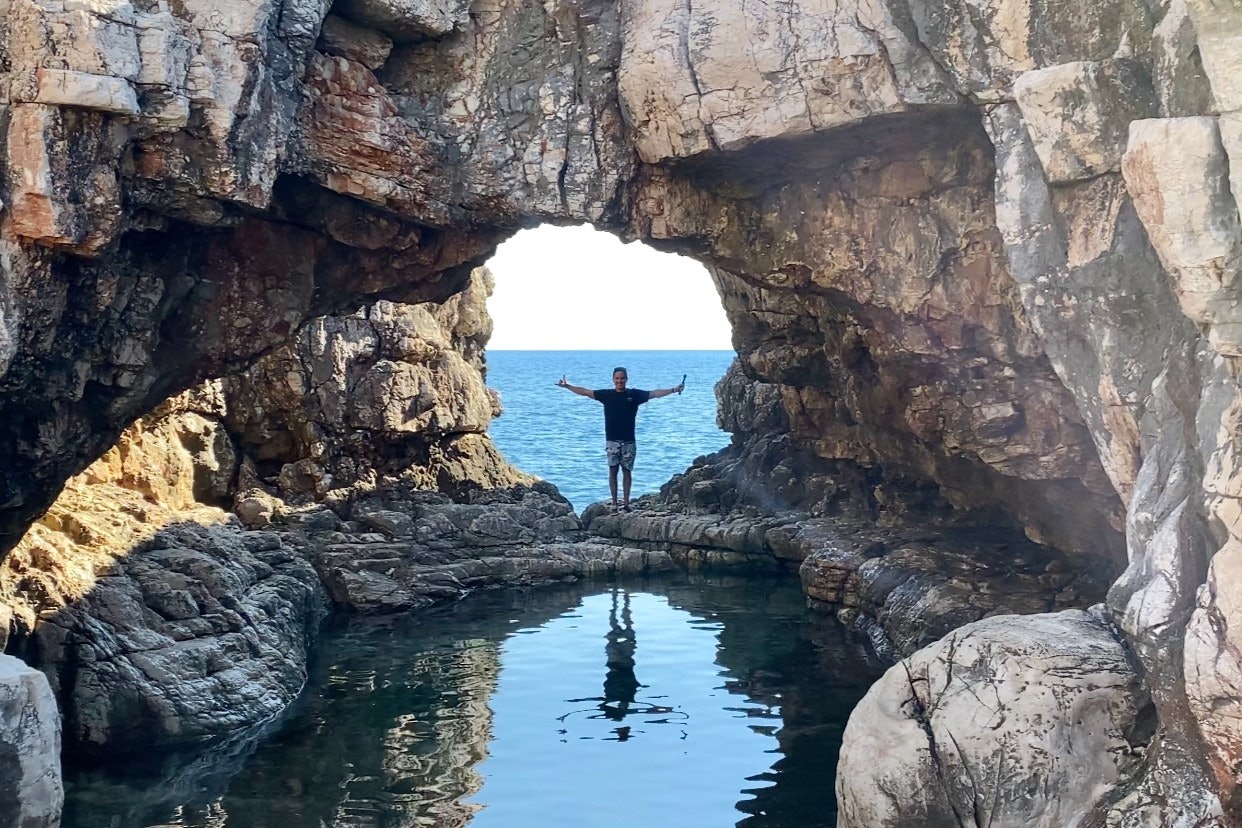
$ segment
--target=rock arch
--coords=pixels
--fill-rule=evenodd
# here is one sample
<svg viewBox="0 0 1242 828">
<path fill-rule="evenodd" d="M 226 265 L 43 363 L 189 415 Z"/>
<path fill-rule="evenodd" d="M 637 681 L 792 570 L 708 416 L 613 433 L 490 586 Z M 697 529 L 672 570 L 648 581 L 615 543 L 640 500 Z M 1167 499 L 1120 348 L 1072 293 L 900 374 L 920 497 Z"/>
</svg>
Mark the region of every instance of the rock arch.
<svg viewBox="0 0 1242 828">
<path fill-rule="evenodd" d="M 114 3 L 0 0 L 0 68 L 10 91 L 0 104 L 6 147 L 0 230 L 0 545 L 10 547 L 68 477 L 104 451 L 128 422 L 195 381 L 235 371 L 291 337 L 309 318 L 369 299 L 443 300 L 463 287 L 469 271 L 514 228 L 537 221 L 583 221 L 698 257 L 711 267 L 736 331 L 741 371 L 779 399 L 788 436 L 824 467 L 868 467 L 933 485 L 954 505 L 1002 510 L 1042 541 L 1125 571 L 1110 594 L 1110 611 L 1147 674 L 1167 751 L 1207 758 L 1217 791 L 1232 801 L 1238 748 L 1231 571 L 1236 552 L 1236 302 L 1240 91 L 1228 70 L 1242 30 L 1238 14 L 1199 0 L 1154 9 L 1137 0 L 1101 4 L 965 2 L 956 6 L 806 2 L 774 8 L 600 2 L 395 4 L 386 0 Z"/>
</svg>

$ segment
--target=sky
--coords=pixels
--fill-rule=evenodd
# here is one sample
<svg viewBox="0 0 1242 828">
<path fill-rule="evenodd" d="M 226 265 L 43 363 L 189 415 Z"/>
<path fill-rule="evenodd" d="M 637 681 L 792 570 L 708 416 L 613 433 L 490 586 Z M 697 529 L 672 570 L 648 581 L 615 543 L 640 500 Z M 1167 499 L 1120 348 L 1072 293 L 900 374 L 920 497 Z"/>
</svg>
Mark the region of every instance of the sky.
<svg viewBox="0 0 1242 828">
<path fill-rule="evenodd" d="M 495 276 L 495 290 L 487 305 L 495 327 L 487 350 L 731 350 L 730 330 L 717 292 L 704 266 L 691 259 L 654 250 L 640 243 L 623 244 L 615 237 L 587 226 L 561 227 L 547 225 L 520 232 L 500 246 L 487 265 Z"/>
</svg>

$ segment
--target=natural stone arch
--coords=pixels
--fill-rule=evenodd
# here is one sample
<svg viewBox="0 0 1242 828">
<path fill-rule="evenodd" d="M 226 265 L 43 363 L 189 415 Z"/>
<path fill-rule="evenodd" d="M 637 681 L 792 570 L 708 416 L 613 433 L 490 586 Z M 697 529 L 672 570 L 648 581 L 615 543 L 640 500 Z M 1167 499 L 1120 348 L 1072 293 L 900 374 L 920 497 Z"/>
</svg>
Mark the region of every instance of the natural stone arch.
<svg viewBox="0 0 1242 828">
<path fill-rule="evenodd" d="M 1224 676 L 1234 676 L 1231 569 L 1236 552 L 1235 300 L 1238 212 L 1228 161 L 1237 166 L 1236 14 L 1197 0 L 1155 11 L 1137 2 L 978 9 L 807 3 L 768 12 L 652 3 L 457 7 L 412 27 L 343 6 L 327 25 L 316 4 L 112 8 L 106 12 L 8 0 L 0 65 L 13 91 L 0 108 L 7 146 L 0 340 L 4 547 L 48 504 L 62 481 L 107 447 L 123 425 L 181 387 L 247 363 L 313 315 L 369 297 L 443 298 L 461 286 L 470 265 L 514 227 L 532 220 L 580 220 L 662 241 L 710 261 L 756 345 L 748 360 L 753 377 L 773 375 L 794 427 L 832 435 L 816 449 L 834 459 L 874 450 L 889 467 L 940 484 L 962 502 L 1005 506 L 1036 532 L 1063 545 L 1117 549 L 1118 519 L 1107 529 L 1052 519 L 1065 509 L 1099 518 L 1126 508 L 1130 565 L 1109 602 L 1153 687 L 1164 743 L 1153 764 L 1177 755 L 1205 756 L 1227 800 L 1237 786 L 1236 704 Z M 856 161 L 909 142 L 904 127 L 946 154 L 905 168 L 853 169 L 841 154 L 830 196 L 854 206 L 870 195 L 929 200 L 929 215 L 957 200 L 987 212 L 995 194 L 996 223 L 951 210 L 950 244 L 911 247 L 912 256 L 946 250 L 955 289 L 1003 253 L 1014 281 L 982 284 L 992 315 L 941 306 L 940 296 L 860 297 L 830 280 L 832 256 L 813 263 L 780 229 L 812 230 L 756 190 L 751 168 L 770 172 L 785 152 L 802 162 L 849 145 Z M 929 364 L 926 332 L 952 338 L 958 325 L 990 344 L 980 365 L 956 364 L 936 399 L 885 405 L 874 384 L 908 393 Z M 788 362 L 762 343 L 785 315 L 759 309 L 776 291 L 815 292 L 826 294 L 832 327 L 781 325 L 808 357 Z M 817 370 L 841 390 L 829 405 L 798 391 Z M 1203 787 L 1188 769 L 1161 796 Z M 972 405 L 971 383 L 1008 390 Z M 45 31 L 64 31 L 69 47 L 53 57 Z M 823 340 L 841 363 L 809 358 Z M 816 186 L 796 169 L 788 185 L 809 192 Z M 844 237 L 863 210 L 835 227 Z M 1087 471 L 1092 442 L 1103 463 Z M 869 228 L 879 238 L 901 223 Z M 948 173 L 956 149 L 961 179 Z M 973 134 L 964 145 L 943 131 Z"/>
<path fill-rule="evenodd" d="M 717 114 L 699 126 L 682 111 L 665 112 L 642 84 L 667 97 L 688 79 L 683 72 L 648 74 L 661 60 L 662 31 L 684 29 L 691 21 L 680 18 L 651 31 L 650 9 L 637 5 L 629 19 L 603 2 L 574 11 L 553 7 L 532 15 L 499 3 L 467 26 L 464 8 L 429 40 L 383 45 L 410 36 L 401 26 L 382 22 L 368 33 L 334 23 L 313 52 L 314 16 L 269 32 L 272 8 L 257 5 L 229 21 L 234 39 L 251 29 L 268 33 L 261 50 L 271 59 L 284 54 L 301 68 L 309 102 L 296 113 L 274 75 L 247 90 L 213 75 L 219 101 L 199 104 L 206 116 L 225 122 L 282 100 L 281 115 L 260 132 L 239 133 L 220 150 L 178 160 L 180 124 L 159 107 L 138 114 L 154 134 L 95 140 L 96 130 L 61 123 L 63 110 L 36 100 L 13 107 L 24 122 L 10 134 L 57 165 L 109 171 L 121 154 L 136 153 L 141 162 L 124 182 L 134 215 L 121 222 L 100 220 L 96 202 L 55 201 L 51 176 L 17 192 L 13 207 L 18 235 L 97 259 L 76 269 L 85 288 L 138 272 L 136 291 L 158 296 L 121 323 L 137 366 L 113 366 L 93 341 L 74 346 L 91 356 L 70 360 L 49 348 L 9 374 L 48 375 L 51 362 L 76 366 L 56 385 L 68 390 L 38 413 L 8 418 L 21 433 L 51 432 L 44 442 L 78 444 L 78 451 L 41 456 L 38 440 L 18 441 L 8 466 L 30 469 L 31 479 L 10 478 L 11 537 L 47 504 L 57 480 L 106 448 L 125 422 L 196 379 L 233 370 L 289 335 L 302 319 L 368 295 L 394 295 L 415 300 L 444 298 L 506 230 L 533 219 L 586 219 L 606 229 L 644 236 L 721 266 L 722 289 L 743 295 L 746 279 L 775 277 L 743 305 L 797 286 L 813 271 L 796 245 L 770 254 L 745 250 L 741 238 L 704 244 L 724 223 L 771 243 L 781 224 L 796 225 L 769 191 L 782 166 L 764 158 L 785 151 L 838 177 L 860 141 L 836 131 L 814 136 L 829 124 L 921 107 L 942 124 L 929 130 L 944 147 L 965 123 L 934 114 L 960 101 L 941 77 L 934 92 L 884 83 L 894 100 L 861 98 L 843 112 L 834 96 L 812 96 L 793 120 L 764 105 L 752 123 Z M 1004 408 L 1014 394 L 992 388 L 984 403 L 956 412 L 956 458 L 934 457 L 948 440 L 932 426 L 898 422 L 918 415 L 897 412 L 886 450 L 863 445 L 883 435 L 858 430 L 827 453 L 875 463 L 907 464 L 915 475 L 956 486 L 962 498 L 993 465 L 1040 465 L 1039 453 L 1068 435 L 991 465 L 961 459 L 987 450 L 968 433 L 977 427 L 1004 433 L 1030 412 Z M 177 32 L 189 57 L 234 48 L 204 38 L 208 19 L 189 9 L 185 20 L 137 15 L 142 32 Z M 940 185 L 930 177 L 894 168 L 864 185 L 881 198 L 927 195 Z M 721 156 L 734 160 L 667 166 L 666 160 L 701 155 L 714 141 L 732 150 L 766 137 L 801 134 L 777 147 Z M 1014 298 L 990 297 L 993 325 L 1023 328 Z M 1060 469 L 1035 475 L 1067 478 L 1066 464 L 1090 455 L 1083 433 L 1069 438 Z M 55 14 L 19 4 L 12 35 L 56 19 Z M 162 250 L 158 230 L 134 231 L 153 214 L 172 225 L 179 244 Z M 898 122 L 870 128 L 892 144 L 908 143 Z M 1028 523 L 1051 537 L 1058 527 L 1023 505 Z M 911 431 L 923 431 L 922 449 L 891 451 Z M 1038 359 L 1034 346 L 1021 336 L 1002 347 Z M 1031 501 L 1031 485 L 1001 496 L 1014 507 Z M 987 170 L 974 169 L 975 201 L 986 200 Z M 723 39 L 708 35 L 704 57 L 712 66 Z M 623 124 L 628 110 L 640 163 L 636 166 Z M 297 152 L 282 160 L 279 139 L 296 135 Z M 840 349 L 860 359 L 869 349 L 857 338 Z M 1081 533 L 1057 539 L 1064 545 L 1096 545 Z M 120 199 L 121 183 L 113 176 L 101 195 Z M 252 337 L 243 320 L 264 321 L 262 336 Z M 24 44 L 23 58 L 37 66 L 38 48 Z M 861 406 L 846 417 L 878 424 Z M 164 285 L 160 273 L 179 272 L 180 285 Z M 683 134 L 673 142 L 658 137 L 672 125 Z M 866 228 L 835 227 L 843 241 Z M 726 30 L 751 25 L 745 17 L 726 20 Z M 862 263 L 825 261 L 841 273 Z M 986 405 L 994 422 L 972 424 Z M 992 483 L 1024 477 L 1007 468 Z M 266 218 L 246 217 L 250 207 L 266 207 Z M 782 218 L 774 225 L 760 214 L 774 208 Z M 987 142 L 971 127 L 976 154 Z M 82 236 L 84 227 L 103 227 L 105 235 Z M 793 10 L 801 22 L 815 19 L 812 11 Z M 511 54 L 528 54 L 529 62 L 515 67 Z M 851 372 L 847 366 L 836 380 L 844 390 Z M 907 37 L 897 26 L 880 40 Z M 163 332 L 192 332 L 183 343 Z M 1081 504 L 1082 491 L 1059 500 Z M 302 182 L 306 177 L 345 199 Z M 44 276 L 57 266 L 43 256 Z M 353 10 L 364 21 L 384 18 Z M 696 214 L 714 216 L 706 228 Z M 959 394 L 950 382 L 939 393 Z M 829 36 L 828 53 L 842 44 Z"/>
</svg>

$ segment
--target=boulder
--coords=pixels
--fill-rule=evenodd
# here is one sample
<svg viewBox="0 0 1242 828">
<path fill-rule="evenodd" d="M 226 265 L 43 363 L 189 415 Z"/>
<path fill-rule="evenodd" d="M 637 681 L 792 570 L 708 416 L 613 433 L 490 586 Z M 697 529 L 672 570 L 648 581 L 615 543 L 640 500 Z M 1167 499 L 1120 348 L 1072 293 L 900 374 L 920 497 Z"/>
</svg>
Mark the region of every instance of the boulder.
<svg viewBox="0 0 1242 828">
<path fill-rule="evenodd" d="M 4 781 L 0 786 L 0 819 L 4 824 L 29 828 L 56 828 L 60 823 L 60 813 L 64 798 L 59 757 L 61 742 L 60 719 L 55 699 L 45 675 L 11 656 L 0 654 L 0 776 Z"/>
<path fill-rule="evenodd" d="M 1102 618 L 1081 610 L 1044 615 L 995 617 L 964 626 L 889 669 L 853 711 L 844 734 L 837 781 L 840 828 L 888 828 L 969 824 L 1019 828 L 1063 828 L 1097 821 L 1112 790 L 1135 775 L 1151 733 L 1141 714 L 1147 703 L 1140 680 L 1114 630 Z"/>
</svg>

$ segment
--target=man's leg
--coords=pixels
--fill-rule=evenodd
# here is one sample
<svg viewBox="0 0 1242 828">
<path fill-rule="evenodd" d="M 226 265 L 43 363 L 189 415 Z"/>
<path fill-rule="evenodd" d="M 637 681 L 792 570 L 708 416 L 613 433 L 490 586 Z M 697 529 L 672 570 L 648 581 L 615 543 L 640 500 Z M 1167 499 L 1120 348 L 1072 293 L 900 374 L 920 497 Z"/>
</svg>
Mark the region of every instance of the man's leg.
<svg viewBox="0 0 1242 828">
<path fill-rule="evenodd" d="M 623 463 L 623 459 L 620 442 L 614 441 L 606 441 L 606 453 L 609 469 L 609 482 L 611 497 L 611 504 L 614 512 L 618 507 L 618 496 L 617 482 L 618 470 Z"/>
<path fill-rule="evenodd" d="M 611 495 L 611 501 L 614 508 L 618 506 L 618 475 L 619 465 L 609 465 L 609 483 Z M 629 474 L 627 471 L 626 476 L 626 490 L 628 499 L 629 482 Z"/>
<path fill-rule="evenodd" d="M 634 462 L 636 455 L 636 444 L 633 442 L 628 442 L 623 444 L 621 452 L 621 467 L 623 471 L 624 501 L 624 510 L 630 511 L 630 497 L 632 478 L 632 471 Z"/>
</svg>

